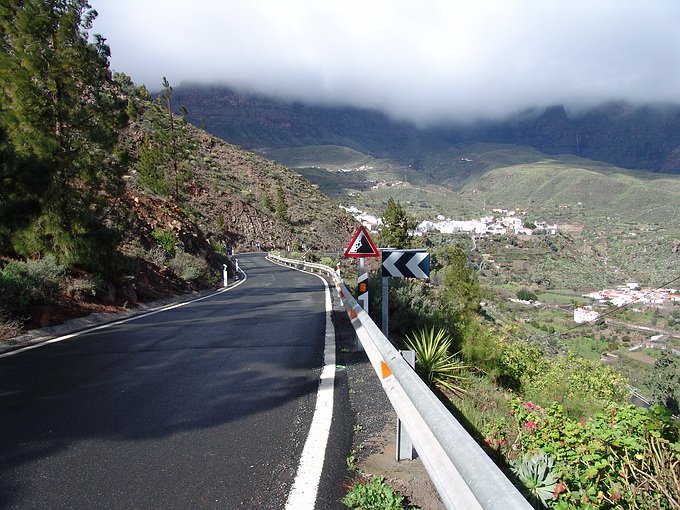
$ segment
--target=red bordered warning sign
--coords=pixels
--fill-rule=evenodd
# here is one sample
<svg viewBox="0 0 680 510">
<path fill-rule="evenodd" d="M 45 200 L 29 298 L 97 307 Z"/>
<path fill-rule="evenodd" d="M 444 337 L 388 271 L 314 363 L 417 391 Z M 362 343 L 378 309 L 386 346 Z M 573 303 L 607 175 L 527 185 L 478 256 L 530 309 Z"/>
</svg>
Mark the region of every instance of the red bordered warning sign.
<svg viewBox="0 0 680 510">
<path fill-rule="evenodd" d="M 344 253 L 344 257 L 379 257 L 380 253 L 364 226 L 363 225 L 358 228 Z"/>
</svg>

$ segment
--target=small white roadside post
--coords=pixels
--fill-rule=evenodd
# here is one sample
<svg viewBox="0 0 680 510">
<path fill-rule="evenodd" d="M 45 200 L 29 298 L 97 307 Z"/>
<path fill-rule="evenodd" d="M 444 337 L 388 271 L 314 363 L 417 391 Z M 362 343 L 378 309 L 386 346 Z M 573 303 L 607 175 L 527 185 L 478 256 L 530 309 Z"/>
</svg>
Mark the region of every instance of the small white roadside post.
<svg viewBox="0 0 680 510">
<path fill-rule="evenodd" d="M 223 285 L 224 287 L 228 287 L 228 269 L 226 264 L 223 264 Z"/>
</svg>

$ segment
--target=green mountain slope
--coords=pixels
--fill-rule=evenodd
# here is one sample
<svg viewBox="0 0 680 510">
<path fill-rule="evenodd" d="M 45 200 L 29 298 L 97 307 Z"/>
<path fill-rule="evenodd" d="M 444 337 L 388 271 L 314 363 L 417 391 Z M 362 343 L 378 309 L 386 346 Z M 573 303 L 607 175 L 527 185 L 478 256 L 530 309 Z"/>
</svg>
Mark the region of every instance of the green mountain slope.
<svg viewBox="0 0 680 510">
<path fill-rule="evenodd" d="M 585 217 L 607 217 L 643 223 L 661 223 L 680 216 L 680 178 L 673 176 L 661 177 L 657 174 L 639 173 L 593 164 L 583 160 L 575 161 L 550 159 L 532 163 L 492 169 L 469 178 L 461 189 L 461 194 L 481 196 L 488 204 L 505 204 L 511 207 L 518 207 L 543 211 L 556 208 L 568 208 Z"/>
<path fill-rule="evenodd" d="M 680 177 L 673 175 L 633 171 L 569 155 L 553 157 L 542 154 L 531 147 L 491 144 L 461 144 L 442 152 L 434 153 L 424 162 L 425 170 L 420 172 L 386 159 L 378 159 L 346 147 L 330 146 L 306 146 L 269 151 L 267 155 L 293 168 L 338 201 L 366 207 L 379 213 L 390 196 L 402 202 L 415 216 L 425 218 L 437 214 L 461 217 L 480 214 L 494 207 L 527 209 L 538 215 L 560 209 L 560 217 L 598 222 L 608 217 L 623 221 L 645 223 L 668 223 L 670 219 L 680 217 Z M 364 171 L 341 172 L 337 169 L 356 169 L 364 165 Z"/>
</svg>

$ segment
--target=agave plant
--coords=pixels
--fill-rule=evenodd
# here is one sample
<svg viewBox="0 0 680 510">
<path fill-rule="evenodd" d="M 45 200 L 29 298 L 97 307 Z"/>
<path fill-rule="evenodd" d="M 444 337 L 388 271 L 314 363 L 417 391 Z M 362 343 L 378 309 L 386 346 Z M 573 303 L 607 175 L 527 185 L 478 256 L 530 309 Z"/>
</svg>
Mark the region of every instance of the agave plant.
<svg viewBox="0 0 680 510">
<path fill-rule="evenodd" d="M 553 467 L 553 459 L 549 456 L 542 453 L 526 454 L 512 462 L 511 468 L 523 486 L 523 492 L 546 507 L 548 501 L 552 500 L 558 483 L 558 481 L 552 471 Z"/>
<path fill-rule="evenodd" d="M 462 373 L 466 367 L 450 352 L 452 339 L 444 329 L 435 330 L 434 327 L 430 329 L 421 329 L 407 336 L 405 343 L 408 349 L 415 351 L 416 355 L 416 370 L 426 383 L 444 388 L 457 393 L 466 392 L 456 383 L 467 379 Z"/>
</svg>

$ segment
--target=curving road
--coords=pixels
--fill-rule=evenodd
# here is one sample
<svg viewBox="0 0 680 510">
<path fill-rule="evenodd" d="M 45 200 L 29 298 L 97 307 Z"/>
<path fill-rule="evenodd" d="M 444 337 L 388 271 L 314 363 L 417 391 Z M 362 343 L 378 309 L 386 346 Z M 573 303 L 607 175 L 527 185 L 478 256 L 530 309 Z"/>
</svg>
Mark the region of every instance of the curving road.
<svg viewBox="0 0 680 510">
<path fill-rule="evenodd" d="M 323 360 L 325 323 L 324 286 L 317 277 L 277 266 L 254 254 L 238 257 L 248 279 L 241 286 L 196 302 L 0 359 L 0 509 L 105 509 L 283 508 L 294 478 L 313 413 Z M 335 446 L 328 451 L 316 509 L 338 508 L 338 486 L 342 481 L 347 444 L 333 435 Z M 336 397 L 336 409 L 347 404 Z"/>
</svg>

